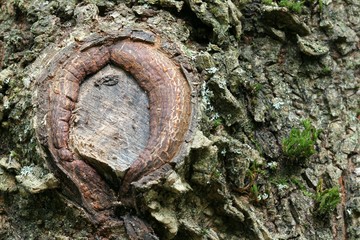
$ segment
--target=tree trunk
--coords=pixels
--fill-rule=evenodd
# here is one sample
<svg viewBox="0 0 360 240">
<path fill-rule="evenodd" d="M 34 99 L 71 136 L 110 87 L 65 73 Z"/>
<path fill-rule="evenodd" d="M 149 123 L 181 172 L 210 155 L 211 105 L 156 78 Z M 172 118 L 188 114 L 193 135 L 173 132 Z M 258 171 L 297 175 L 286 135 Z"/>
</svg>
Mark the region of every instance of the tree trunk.
<svg viewBox="0 0 360 240">
<path fill-rule="evenodd" d="M 360 239 L 359 72 L 359 24 L 360 5 L 355 1 L 236 1 L 155 0 L 133 1 L 38 1 L 1 1 L 0 30 L 0 239 L 317 239 Z"/>
</svg>

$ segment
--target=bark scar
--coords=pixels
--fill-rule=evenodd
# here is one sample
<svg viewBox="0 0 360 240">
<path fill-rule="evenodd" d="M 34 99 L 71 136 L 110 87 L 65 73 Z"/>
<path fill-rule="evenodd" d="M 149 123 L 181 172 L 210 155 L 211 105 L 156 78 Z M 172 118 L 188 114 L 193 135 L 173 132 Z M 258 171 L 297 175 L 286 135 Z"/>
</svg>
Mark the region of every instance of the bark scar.
<svg viewBox="0 0 360 240">
<path fill-rule="evenodd" d="M 115 194 L 105 181 L 92 168 L 71 151 L 68 144 L 69 140 L 70 122 L 73 118 L 81 84 L 86 77 L 99 71 L 107 64 L 117 65 L 132 75 L 143 90 L 148 94 L 150 109 L 150 136 L 144 149 L 130 167 L 122 180 L 120 194 L 127 194 L 131 187 L 131 183 L 155 171 L 176 158 L 181 152 L 187 136 L 194 117 L 191 86 L 187 79 L 182 68 L 159 49 L 155 35 L 138 31 L 130 34 L 127 38 L 120 34 L 120 37 L 104 37 L 96 38 L 94 43 L 86 43 L 73 47 L 72 54 L 58 62 L 53 64 L 61 65 L 48 75 L 50 85 L 48 98 L 49 110 L 46 121 L 49 138 L 48 145 L 49 150 L 54 160 L 50 165 L 61 172 L 61 176 L 69 181 L 69 188 L 74 188 L 78 195 L 77 202 L 95 215 L 100 211 L 111 208 L 111 203 L 116 200 Z M 105 85 L 111 86 L 118 83 L 119 79 L 115 76 L 110 75 L 102 78 L 94 84 L 98 87 Z M 92 195 L 89 195 L 90 187 L 99 188 L 92 191 Z M 89 171 L 90 175 L 84 173 L 78 174 L 83 170 Z M 96 183 L 87 183 L 88 180 Z"/>
</svg>

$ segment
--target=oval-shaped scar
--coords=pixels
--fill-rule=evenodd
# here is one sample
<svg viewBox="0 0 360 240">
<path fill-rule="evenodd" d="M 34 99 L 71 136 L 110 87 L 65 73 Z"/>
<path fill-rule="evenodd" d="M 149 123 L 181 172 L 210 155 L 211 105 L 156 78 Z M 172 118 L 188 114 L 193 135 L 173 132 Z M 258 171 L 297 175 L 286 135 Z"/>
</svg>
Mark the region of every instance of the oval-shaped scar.
<svg viewBox="0 0 360 240">
<path fill-rule="evenodd" d="M 145 147 L 130 167 L 123 178 L 121 191 L 128 192 L 131 183 L 156 170 L 165 164 L 171 162 L 180 151 L 189 128 L 192 116 L 191 88 L 180 66 L 158 49 L 156 45 L 134 40 L 128 38 L 114 42 L 101 45 L 92 46 L 83 51 L 78 51 L 67 59 L 55 72 L 51 80 L 49 95 L 48 129 L 51 143 L 54 147 L 50 149 L 61 161 L 70 162 L 79 160 L 69 147 L 69 136 L 71 116 L 76 106 L 81 85 L 86 77 L 99 71 L 107 64 L 113 64 L 123 69 L 133 76 L 141 88 L 147 93 L 149 100 L 150 122 L 150 135 Z"/>
</svg>

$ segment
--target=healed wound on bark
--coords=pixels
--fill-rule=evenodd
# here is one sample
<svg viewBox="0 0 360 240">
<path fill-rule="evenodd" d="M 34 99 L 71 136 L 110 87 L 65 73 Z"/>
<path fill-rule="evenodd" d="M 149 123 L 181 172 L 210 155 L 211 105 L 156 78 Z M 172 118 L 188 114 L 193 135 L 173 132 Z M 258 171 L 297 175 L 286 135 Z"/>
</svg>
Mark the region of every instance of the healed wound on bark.
<svg viewBox="0 0 360 240">
<path fill-rule="evenodd" d="M 95 73 L 108 64 L 115 64 L 128 72 L 134 77 L 141 88 L 148 94 L 150 109 L 150 135 L 145 148 L 131 165 L 123 178 L 120 195 L 128 193 L 131 183 L 152 172 L 169 162 L 179 153 L 188 131 L 192 115 L 191 96 L 191 89 L 180 68 L 163 53 L 158 50 L 158 45 L 125 39 L 115 42 L 108 42 L 101 45 L 91 47 L 82 52 L 77 49 L 56 71 L 51 80 L 49 95 L 48 131 L 50 136 L 48 144 L 50 151 L 55 159 L 55 163 L 59 169 L 69 175 L 80 192 L 81 198 L 80 202 L 88 209 L 94 208 L 98 209 L 109 207 L 103 206 L 101 197 L 94 195 L 96 191 L 100 192 L 109 191 L 109 198 L 112 198 L 109 187 L 98 175 L 94 169 L 81 160 L 79 156 L 71 151 L 68 144 L 70 127 L 70 120 L 77 101 L 81 84 L 87 76 Z M 88 197 L 86 192 L 94 191 L 92 197 Z M 99 181 L 96 183 L 90 183 L 82 184 L 87 181 Z M 87 168 L 88 173 L 80 173 Z M 88 189 L 94 187 L 104 189 Z"/>
</svg>

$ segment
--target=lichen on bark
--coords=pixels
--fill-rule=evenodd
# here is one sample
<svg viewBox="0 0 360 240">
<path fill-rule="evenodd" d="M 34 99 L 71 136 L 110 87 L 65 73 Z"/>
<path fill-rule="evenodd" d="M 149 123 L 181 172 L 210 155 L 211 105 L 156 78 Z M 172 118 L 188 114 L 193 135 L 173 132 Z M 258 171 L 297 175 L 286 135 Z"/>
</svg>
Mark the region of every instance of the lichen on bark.
<svg viewBox="0 0 360 240">
<path fill-rule="evenodd" d="M 36 108 L 33 103 L 37 77 L 48 60 L 68 43 L 83 40 L 93 32 L 111 33 L 124 27 L 154 29 L 174 42 L 197 68 L 199 79 L 199 121 L 189 154 L 162 178 L 136 183 L 135 187 L 139 196 L 137 201 L 143 210 L 138 216 L 147 220 L 161 239 L 281 239 L 295 237 L 302 239 L 354 239 L 360 238 L 359 219 L 360 198 L 359 191 L 360 175 L 359 138 L 359 23 L 360 5 L 355 1 L 324 1 L 321 9 L 315 5 L 305 6 L 301 15 L 276 6 L 264 6 L 260 1 L 205 1 L 201 0 L 137 1 L 46 1 L 7 1 L 0 6 L 0 238 L 11 239 L 81 238 L 90 239 L 104 237 L 123 240 L 126 236 L 125 226 L 112 225 L 105 230 L 92 225 L 80 209 L 61 195 L 58 184 L 45 164 L 45 154 L 38 143 L 47 139 L 36 139 L 34 122 L 41 123 L 42 119 L 34 119 Z M 299 128 L 303 119 L 309 119 L 313 127 L 323 130 L 314 146 L 315 152 L 306 163 L 290 167 L 281 149 L 282 142 L 289 134 L 292 128 Z M 342 201 L 335 210 L 322 219 L 316 217 L 316 203 L 312 196 L 319 181 L 323 182 L 325 188 L 339 187 Z M 173 57 L 181 60 L 182 56 L 173 48 Z M 40 184 L 34 188 L 27 179 Z"/>
</svg>

